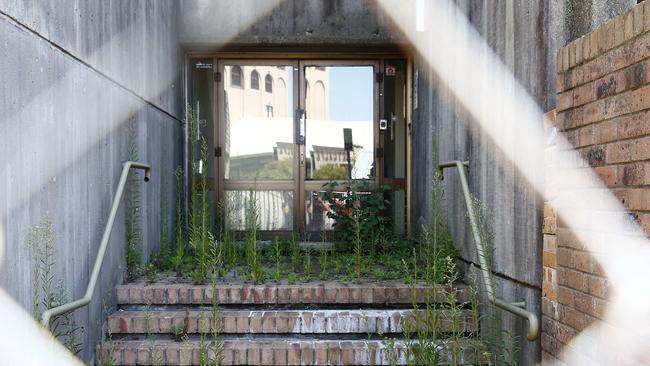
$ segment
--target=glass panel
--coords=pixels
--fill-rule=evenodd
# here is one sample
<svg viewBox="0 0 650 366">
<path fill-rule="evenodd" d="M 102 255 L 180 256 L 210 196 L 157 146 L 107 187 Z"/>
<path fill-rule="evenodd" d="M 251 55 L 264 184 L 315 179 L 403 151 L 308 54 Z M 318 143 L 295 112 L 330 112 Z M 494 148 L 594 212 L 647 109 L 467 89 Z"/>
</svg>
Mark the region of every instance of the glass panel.
<svg viewBox="0 0 650 366">
<path fill-rule="evenodd" d="M 329 203 L 324 200 L 323 195 L 324 191 L 307 191 L 305 196 L 306 200 L 305 202 L 306 214 L 305 216 L 306 220 L 306 231 L 310 232 L 331 231 L 333 227 L 334 220 L 328 217 L 327 214 L 332 209 L 329 204 Z"/>
<path fill-rule="evenodd" d="M 306 87 L 305 87 L 306 97 L 305 101 L 307 114 L 306 135 L 306 179 L 323 180 L 343 179 L 348 177 L 348 168 L 353 179 L 362 179 L 374 175 L 374 133 L 373 129 L 374 97 L 373 93 L 374 77 L 372 66 L 311 66 L 305 68 Z M 352 140 L 348 145 L 344 144 L 344 134 L 346 129 L 350 129 Z"/>
<path fill-rule="evenodd" d="M 247 212 L 252 212 L 250 204 L 250 198 L 252 194 L 255 197 L 258 226 L 260 230 L 293 230 L 293 192 L 289 191 L 225 191 L 225 208 L 227 224 L 230 229 L 244 231 L 246 226 Z"/>
<path fill-rule="evenodd" d="M 293 180 L 293 80 L 293 68 L 289 66 L 224 66 L 225 153 L 224 179 L 239 180 Z M 260 77 L 265 83 L 264 89 L 259 87 Z"/>
</svg>

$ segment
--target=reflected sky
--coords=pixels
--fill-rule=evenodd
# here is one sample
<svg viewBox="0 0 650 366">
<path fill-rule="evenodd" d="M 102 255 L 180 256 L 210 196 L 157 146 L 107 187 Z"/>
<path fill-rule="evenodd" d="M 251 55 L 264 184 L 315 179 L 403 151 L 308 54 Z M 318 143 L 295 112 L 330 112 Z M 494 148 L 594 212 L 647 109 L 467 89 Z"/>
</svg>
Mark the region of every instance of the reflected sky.
<svg viewBox="0 0 650 366">
<path fill-rule="evenodd" d="M 329 67 L 330 73 L 330 85 L 329 94 L 330 100 L 329 113 L 331 120 L 348 121 L 373 121 L 373 68 L 368 66 L 362 67 L 347 67 Z"/>
</svg>

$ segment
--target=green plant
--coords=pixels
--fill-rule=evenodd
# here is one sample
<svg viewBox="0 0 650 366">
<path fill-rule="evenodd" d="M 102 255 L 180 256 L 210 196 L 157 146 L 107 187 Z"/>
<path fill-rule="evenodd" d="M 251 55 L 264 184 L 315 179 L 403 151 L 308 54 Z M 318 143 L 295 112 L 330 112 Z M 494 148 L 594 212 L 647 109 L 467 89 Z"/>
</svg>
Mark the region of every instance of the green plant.
<svg viewBox="0 0 650 366">
<path fill-rule="evenodd" d="M 178 342 L 182 341 L 186 336 L 187 334 L 187 323 L 184 321 L 180 321 L 182 322 L 172 324 L 170 328 L 171 334 L 172 334 L 174 339 Z"/>
<path fill-rule="evenodd" d="M 102 359 L 101 366 L 115 366 L 116 364 L 115 350 L 115 346 L 113 342 L 112 341 L 112 333 L 110 332 L 109 331 L 107 339 L 107 343 L 110 344 L 106 355 L 106 359 Z"/>
<path fill-rule="evenodd" d="M 198 196 L 199 203 L 197 207 L 193 207 L 199 211 L 195 212 L 193 218 L 194 226 L 191 230 L 191 234 L 190 243 L 193 248 L 197 265 L 198 265 L 194 275 L 196 283 L 204 281 L 207 275 L 210 260 L 209 255 L 209 247 L 213 240 L 213 236 L 210 230 L 210 219 L 207 184 L 207 169 L 203 166 L 207 159 L 207 143 L 204 137 L 200 137 L 200 154 L 201 158 L 200 163 L 201 168 L 197 172 L 200 179 L 198 183 L 199 187 L 193 186 L 194 191 L 192 195 L 196 201 Z"/>
<path fill-rule="evenodd" d="M 290 272 L 288 275 L 287 280 L 289 284 L 295 284 L 297 280 L 297 276 L 295 272 Z"/>
<path fill-rule="evenodd" d="M 150 261 L 147 265 L 144 270 L 144 274 L 145 280 L 148 283 L 152 283 L 156 281 L 158 279 L 159 275 L 159 271 L 158 267 L 154 261 Z"/>
<path fill-rule="evenodd" d="M 304 270 L 304 278 L 306 282 L 310 279 L 312 270 L 311 251 L 311 249 L 308 245 L 305 251 L 305 255 L 304 257 L 305 259 L 303 268 Z"/>
<path fill-rule="evenodd" d="M 184 189 L 183 178 L 184 174 L 182 169 L 179 165 L 174 172 L 176 181 L 176 204 L 175 227 L 175 254 L 173 258 L 173 266 L 179 276 L 185 259 L 185 239 L 183 227 L 184 227 L 183 206 L 183 195 Z"/>
<path fill-rule="evenodd" d="M 354 232 L 353 243 L 355 263 L 355 271 L 354 275 L 358 280 L 361 276 L 362 268 L 362 241 L 361 226 L 359 214 L 359 209 L 353 208 L 354 213 L 352 219 L 352 223 Z"/>
<path fill-rule="evenodd" d="M 261 265 L 261 256 L 258 241 L 259 209 L 255 190 L 250 190 L 246 206 L 245 221 L 245 225 L 246 229 L 244 243 L 245 241 L 245 251 L 247 262 L 252 280 L 256 282 L 260 282 L 265 280 L 265 274 Z"/>
<path fill-rule="evenodd" d="M 281 262 L 282 256 L 280 248 L 280 243 L 278 237 L 274 237 L 274 250 L 275 270 L 273 276 L 273 277 L 276 282 L 280 282 L 281 276 Z"/>
<path fill-rule="evenodd" d="M 223 363 L 223 343 L 220 336 L 220 332 L 222 328 L 221 317 L 220 313 L 218 292 L 216 286 L 216 281 L 213 280 L 212 289 L 214 295 L 212 301 L 212 310 L 211 312 L 212 320 L 210 325 L 212 334 L 211 347 L 211 358 L 210 360 L 213 366 L 221 366 Z"/>
<path fill-rule="evenodd" d="M 160 177 L 161 182 L 160 199 L 160 207 L 159 224 L 160 228 L 159 239 L 159 251 L 157 260 L 159 267 L 164 268 L 168 266 L 169 250 L 169 240 L 168 213 L 167 183 L 167 181 L 162 173 Z"/>
<path fill-rule="evenodd" d="M 223 200 L 217 203 L 218 220 L 217 221 L 217 227 L 223 261 L 223 262 L 228 268 L 235 265 L 237 260 L 237 248 L 234 241 L 234 235 L 232 231 L 229 227 L 230 218 L 229 215 L 229 204 L 227 200 Z"/>
<path fill-rule="evenodd" d="M 452 325 L 452 330 L 450 340 L 447 345 L 447 356 L 450 358 L 453 365 L 457 365 L 462 360 L 461 330 L 461 323 L 460 325 L 463 304 L 459 303 L 458 295 L 454 286 L 456 281 L 459 279 L 459 275 L 456 269 L 454 259 L 447 256 L 443 274 L 445 286 L 445 299 L 448 317 Z"/>
<path fill-rule="evenodd" d="M 151 321 L 152 315 L 150 309 L 150 305 L 147 305 L 144 310 L 145 312 L 145 326 L 147 334 L 148 365 L 163 365 L 164 361 L 163 353 L 163 349 L 156 347 L 156 344 L 153 332 L 152 319 Z"/>
<path fill-rule="evenodd" d="M 322 245 L 323 243 L 321 250 L 320 250 L 318 259 L 321 271 L 320 274 L 321 279 L 326 279 L 328 275 L 328 255 L 329 249 L 325 247 L 325 243 L 323 241 Z"/>
<path fill-rule="evenodd" d="M 356 221 L 359 226 L 360 235 L 363 242 L 368 242 L 380 236 L 388 236 L 390 232 L 389 228 L 391 222 L 388 214 L 389 202 L 385 197 L 390 188 L 386 186 L 375 187 L 368 181 L 355 181 L 348 181 L 344 188 L 344 192 L 336 192 L 335 189 L 339 186 L 338 182 L 333 181 L 324 185 L 325 191 L 322 198 L 331 209 L 327 213 L 328 217 L 334 220 L 334 237 L 337 242 L 344 244 L 352 244 L 357 234 Z"/>
<path fill-rule="evenodd" d="M 444 191 L 443 187 L 442 176 L 440 172 L 436 172 L 432 180 L 432 186 L 430 195 L 431 203 L 430 222 L 421 228 L 420 252 L 420 256 L 424 258 L 425 266 L 424 278 L 429 283 L 439 283 L 443 280 L 444 270 L 438 270 L 439 260 L 449 257 L 456 258 L 458 253 L 454 246 L 443 216 L 442 206 L 444 201 Z"/>
<path fill-rule="evenodd" d="M 482 339 L 485 346 L 484 359 L 488 359 L 489 363 L 501 365 L 515 365 L 518 354 L 518 347 L 511 333 L 503 329 L 500 315 L 500 311 L 495 305 L 488 301 L 481 305 L 483 309 L 482 313 L 487 315 L 482 318 L 485 331 Z M 475 214 L 475 218 L 479 231 L 479 236 L 483 251 L 486 255 L 487 266 L 491 281 L 494 287 L 496 282 L 492 273 L 492 253 L 488 245 L 493 241 L 493 235 L 485 213 L 487 210 L 486 206 L 476 197 L 472 196 L 470 203 Z M 493 291 L 498 290 L 493 287 Z"/>
<path fill-rule="evenodd" d="M 300 248 L 298 239 L 296 234 L 294 233 L 293 232 L 291 239 L 290 245 L 291 257 L 292 266 L 295 272 L 296 270 L 297 272 L 300 259 Z"/>
<path fill-rule="evenodd" d="M 207 182 L 207 168 L 208 154 L 207 142 L 200 132 L 201 125 L 197 117 L 189 105 L 185 121 L 188 131 L 190 171 L 189 208 L 188 239 L 194 255 L 194 259 L 197 265 L 192 274 L 193 279 L 197 284 L 206 280 L 209 264 L 209 246 L 214 237 L 211 232 L 211 222 Z"/>
<path fill-rule="evenodd" d="M 54 262 L 55 235 L 52 220 L 48 217 L 44 217 L 37 226 L 30 228 L 27 238 L 27 243 L 33 254 L 34 262 L 32 272 L 33 276 L 32 311 L 35 318 L 39 317 L 42 310 L 50 309 L 68 302 L 69 296 L 61 280 L 55 286 Z M 82 351 L 81 344 L 79 340 L 80 334 L 84 332 L 84 328 L 78 325 L 70 312 L 56 316 L 51 319 L 49 329 L 55 337 L 61 341 L 73 354 L 78 354 Z"/>
<path fill-rule="evenodd" d="M 141 197 L 139 177 L 139 172 L 132 170 L 128 173 L 125 196 L 125 205 L 126 247 L 125 252 L 127 277 L 131 279 L 135 277 L 141 269 L 142 263 L 142 256 L 138 249 L 141 245 L 141 219 L 140 215 Z M 134 161 L 138 161 L 137 130 L 136 120 L 134 118 L 129 125 L 128 155 L 127 160 Z"/>
</svg>

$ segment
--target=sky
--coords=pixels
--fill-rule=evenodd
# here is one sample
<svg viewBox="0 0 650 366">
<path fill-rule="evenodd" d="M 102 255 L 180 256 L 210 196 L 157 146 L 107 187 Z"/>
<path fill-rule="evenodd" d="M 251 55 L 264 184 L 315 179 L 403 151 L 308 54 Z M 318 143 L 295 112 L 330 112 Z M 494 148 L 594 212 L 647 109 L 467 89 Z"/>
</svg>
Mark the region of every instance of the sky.
<svg viewBox="0 0 650 366">
<path fill-rule="evenodd" d="M 374 83 L 372 66 L 345 66 L 343 67 L 329 67 L 330 73 L 330 81 L 329 96 L 330 104 L 329 109 L 330 119 L 344 121 L 373 121 L 373 89 Z"/>
</svg>

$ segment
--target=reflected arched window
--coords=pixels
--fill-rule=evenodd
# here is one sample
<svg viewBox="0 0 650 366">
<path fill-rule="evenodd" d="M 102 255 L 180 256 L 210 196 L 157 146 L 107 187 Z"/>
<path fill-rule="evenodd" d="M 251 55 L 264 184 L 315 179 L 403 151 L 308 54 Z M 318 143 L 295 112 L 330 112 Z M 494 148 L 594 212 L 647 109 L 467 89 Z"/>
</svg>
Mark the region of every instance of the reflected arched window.
<svg viewBox="0 0 650 366">
<path fill-rule="evenodd" d="M 259 90 L 259 73 L 255 70 L 254 69 L 251 73 L 250 80 L 250 88 L 255 90 Z"/>
<path fill-rule="evenodd" d="M 231 77 L 230 82 L 231 80 L 231 86 L 243 87 L 242 78 L 242 70 L 240 66 L 234 66 L 232 67 L 231 72 Z"/>
<path fill-rule="evenodd" d="M 270 74 L 267 74 L 265 78 L 265 90 L 266 92 L 271 93 L 273 92 L 273 80 Z"/>
</svg>

